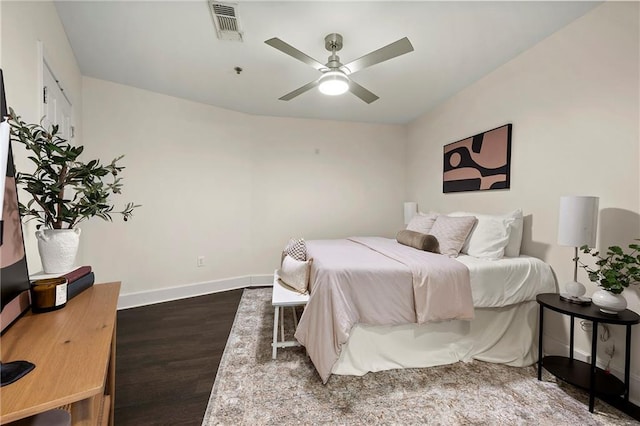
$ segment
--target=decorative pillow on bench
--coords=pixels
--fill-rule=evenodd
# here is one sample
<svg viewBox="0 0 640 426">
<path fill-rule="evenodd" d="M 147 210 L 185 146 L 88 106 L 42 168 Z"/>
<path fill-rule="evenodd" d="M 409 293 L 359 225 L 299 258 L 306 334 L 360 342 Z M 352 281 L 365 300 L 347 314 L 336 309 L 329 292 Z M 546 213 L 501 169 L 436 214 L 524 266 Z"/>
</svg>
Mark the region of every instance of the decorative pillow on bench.
<svg viewBox="0 0 640 426">
<path fill-rule="evenodd" d="M 307 251 L 306 244 L 303 238 L 291 238 L 288 243 L 284 250 L 284 254 L 288 255 L 295 259 L 299 261 L 307 261 Z"/>
<path fill-rule="evenodd" d="M 289 289 L 297 292 L 303 294 L 307 293 L 308 289 L 310 270 L 313 260 L 299 261 L 288 255 L 285 255 L 282 261 L 281 267 L 277 272 L 279 278 L 279 282 Z"/>
</svg>

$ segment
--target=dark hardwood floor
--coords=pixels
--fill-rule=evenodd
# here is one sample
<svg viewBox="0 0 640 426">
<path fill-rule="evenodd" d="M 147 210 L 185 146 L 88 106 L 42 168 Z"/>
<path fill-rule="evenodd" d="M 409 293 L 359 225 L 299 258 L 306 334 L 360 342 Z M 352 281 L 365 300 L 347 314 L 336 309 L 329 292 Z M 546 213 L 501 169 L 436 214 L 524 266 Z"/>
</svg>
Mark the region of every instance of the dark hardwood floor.
<svg viewBox="0 0 640 426">
<path fill-rule="evenodd" d="M 201 425 L 217 370 L 235 315 L 242 293 L 242 289 L 119 311 L 117 328 L 115 425 Z"/>
<path fill-rule="evenodd" d="M 126 310 L 118 311 L 117 338 L 115 417 L 115 426 L 178 425 L 201 425 L 215 377 L 237 309 L 242 293 L 242 289 Z M 608 401 L 636 419 L 640 419 L 640 409 L 632 404 L 621 406 L 613 401 Z"/>
</svg>

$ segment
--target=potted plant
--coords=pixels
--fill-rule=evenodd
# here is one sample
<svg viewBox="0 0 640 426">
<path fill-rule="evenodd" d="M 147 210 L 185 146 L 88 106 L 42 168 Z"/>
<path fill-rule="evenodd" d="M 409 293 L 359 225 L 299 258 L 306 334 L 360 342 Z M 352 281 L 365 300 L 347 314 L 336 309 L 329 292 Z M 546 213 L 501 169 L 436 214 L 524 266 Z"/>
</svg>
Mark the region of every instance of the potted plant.
<svg viewBox="0 0 640 426">
<path fill-rule="evenodd" d="M 604 256 L 595 249 L 590 249 L 586 246 L 581 247 L 582 251 L 597 258 L 595 269 L 581 262 L 581 266 L 588 274 L 590 280 L 598 284 L 602 289 L 595 292 L 592 297 L 593 303 L 599 306 L 601 311 L 605 313 L 614 314 L 626 309 L 627 304 L 626 299 L 620 294 L 630 285 L 640 283 L 640 244 L 633 243 L 628 246 L 629 250 L 625 252 L 620 246 L 610 246 Z"/>
<path fill-rule="evenodd" d="M 74 146 L 58 135 L 58 126 L 51 126 L 50 130 L 39 124 L 27 124 L 10 108 L 8 121 L 11 127 L 11 140 L 21 144 L 28 150 L 28 158 L 35 164 L 35 170 L 31 173 L 17 172 L 16 183 L 32 196 L 26 204 L 19 203 L 21 216 L 38 221 L 36 235 L 44 273 L 65 273 L 73 267 L 78 248 L 80 231 L 77 225 L 83 221 L 96 216 L 104 220 L 112 221 L 111 214 L 121 214 L 126 222 L 131 217 L 134 209 L 140 206 L 128 202 L 121 211 L 114 211 L 114 206 L 109 200 L 110 196 L 121 193 L 122 179 L 117 175 L 125 168 L 117 164 L 124 156 L 119 156 L 105 166 L 98 160 L 82 161 L 78 158 L 84 150 L 83 146 Z"/>
</svg>

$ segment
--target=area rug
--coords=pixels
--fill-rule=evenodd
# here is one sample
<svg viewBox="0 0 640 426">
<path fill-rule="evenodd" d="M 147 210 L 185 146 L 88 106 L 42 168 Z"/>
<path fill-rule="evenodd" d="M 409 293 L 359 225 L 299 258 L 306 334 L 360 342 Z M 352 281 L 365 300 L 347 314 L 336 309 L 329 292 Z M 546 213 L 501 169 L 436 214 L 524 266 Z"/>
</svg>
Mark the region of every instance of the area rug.
<svg viewBox="0 0 640 426">
<path fill-rule="evenodd" d="M 272 360 L 273 309 L 271 305 L 271 288 L 245 290 L 221 361 L 202 425 L 322 424 L 477 425 L 619 425 L 640 424 L 611 406 L 596 399 L 595 413 L 588 413 L 588 394 L 547 374 L 538 382 L 535 366 L 519 368 L 476 361 L 421 369 L 408 369 L 369 373 L 361 377 L 332 375 L 326 386 L 322 384 L 318 374 L 302 348 L 279 349 L 277 360 Z M 287 329 L 293 329 L 291 309 L 287 307 L 285 318 Z"/>
</svg>

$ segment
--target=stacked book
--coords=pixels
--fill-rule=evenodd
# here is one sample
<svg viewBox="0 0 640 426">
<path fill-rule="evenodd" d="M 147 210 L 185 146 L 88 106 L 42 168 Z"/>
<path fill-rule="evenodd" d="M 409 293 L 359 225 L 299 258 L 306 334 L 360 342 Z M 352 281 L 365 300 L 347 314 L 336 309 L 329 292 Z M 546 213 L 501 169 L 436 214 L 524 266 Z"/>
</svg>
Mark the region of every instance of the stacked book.
<svg viewBox="0 0 640 426">
<path fill-rule="evenodd" d="M 61 276 L 67 279 L 68 283 L 67 288 L 67 301 L 71 299 L 94 284 L 95 277 L 90 266 L 82 266 Z"/>
<path fill-rule="evenodd" d="M 55 275 L 51 274 L 42 274 L 30 276 L 30 280 L 33 281 L 40 279 L 53 278 L 67 278 L 67 301 L 71 299 L 94 284 L 95 277 L 93 272 L 91 266 L 82 266 L 64 274 L 59 274 Z"/>
</svg>

